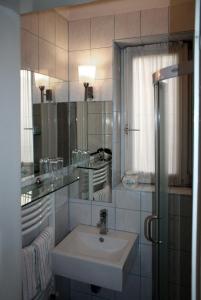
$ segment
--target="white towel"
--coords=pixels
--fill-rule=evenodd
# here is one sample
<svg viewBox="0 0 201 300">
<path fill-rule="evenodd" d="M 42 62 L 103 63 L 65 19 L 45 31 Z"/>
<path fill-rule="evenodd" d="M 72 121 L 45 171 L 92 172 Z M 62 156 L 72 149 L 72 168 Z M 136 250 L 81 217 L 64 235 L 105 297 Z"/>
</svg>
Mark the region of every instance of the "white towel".
<svg viewBox="0 0 201 300">
<path fill-rule="evenodd" d="M 44 291 L 48 285 L 52 276 L 51 259 L 50 254 L 50 250 L 54 245 L 54 239 L 53 228 L 49 227 L 48 227 L 34 240 L 33 244 L 36 250 L 37 266 L 39 277 L 41 290 Z"/>
<path fill-rule="evenodd" d="M 34 298 L 36 296 L 37 292 L 36 272 L 36 256 L 35 249 L 33 246 L 29 246 L 22 249 L 22 282 L 23 296 L 23 300 L 30 300 Z"/>
</svg>

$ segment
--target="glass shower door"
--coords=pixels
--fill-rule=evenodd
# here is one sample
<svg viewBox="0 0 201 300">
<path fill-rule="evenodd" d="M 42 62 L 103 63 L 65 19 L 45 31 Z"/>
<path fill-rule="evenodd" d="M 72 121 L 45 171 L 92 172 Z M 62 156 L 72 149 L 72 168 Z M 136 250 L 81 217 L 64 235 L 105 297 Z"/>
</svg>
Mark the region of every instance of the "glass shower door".
<svg viewBox="0 0 201 300">
<path fill-rule="evenodd" d="M 168 300 L 190 300 L 191 258 L 191 212 L 192 202 L 190 198 L 186 198 L 185 193 L 190 190 L 191 180 L 191 142 L 192 132 L 191 123 L 191 104 L 192 99 L 191 94 L 191 80 L 192 66 L 190 62 L 184 65 L 176 65 L 161 70 L 153 75 L 155 100 L 155 191 L 154 214 L 148 217 L 145 222 L 145 235 L 149 241 L 153 242 L 153 272 L 154 276 L 153 299 Z"/>
</svg>

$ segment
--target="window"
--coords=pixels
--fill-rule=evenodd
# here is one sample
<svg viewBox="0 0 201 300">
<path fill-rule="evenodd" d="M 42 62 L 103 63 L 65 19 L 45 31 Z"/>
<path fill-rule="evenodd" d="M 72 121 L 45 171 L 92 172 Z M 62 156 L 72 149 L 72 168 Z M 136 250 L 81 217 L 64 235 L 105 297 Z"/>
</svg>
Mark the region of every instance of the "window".
<svg viewBox="0 0 201 300">
<path fill-rule="evenodd" d="M 134 130 L 124 134 L 125 154 L 124 165 L 125 171 L 130 171 L 134 173 L 142 174 L 146 181 L 152 181 L 155 169 L 154 113 L 154 90 L 152 76 L 156 71 L 162 68 L 176 64 L 187 60 L 188 48 L 185 44 L 160 44 L 141 47 L 127 48 L 125 52 L 125 97 L 124 106 L 125 114 L 124 126 Z M 163 82 L 163 87 L 165 95 L 165 109 L 167 134 L 168 162 L 168 171 L 169 177 L 173 184 L 181 184 L 182 181 L 188 182 L 187 166 L 183 171 L 182 161 L 187 159 L 187 153 L 182 153 L 183 149 L 187 149 L 188 139 L 182 139 L 183 132 L 187 132 L 188 126 L 187 121 L 189 121 L 188 114 L 188 97 L 188 79 L 186 78 L 175 78 Z"/>
</svg>

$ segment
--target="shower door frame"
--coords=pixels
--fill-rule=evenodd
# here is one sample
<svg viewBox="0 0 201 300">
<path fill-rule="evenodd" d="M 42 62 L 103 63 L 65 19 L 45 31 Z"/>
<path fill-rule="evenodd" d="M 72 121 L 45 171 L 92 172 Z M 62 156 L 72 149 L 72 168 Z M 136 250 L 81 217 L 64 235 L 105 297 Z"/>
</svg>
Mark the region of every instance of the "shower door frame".
<svg viewBox="0 0 201 300">
<path fill-rule="evenodd" d="M 154 213 L 145 220 L 145 235 L 149 241 L 151 241 L 155 247 L 154 246 L 153 261 L 154 286 L 153 291 L 154 300 L 164 300 L 160 298 L 160 292 L 159 287 L 160 281 L 159 277 L 160 273 L 159 254 L 159 249 L 161 242 L 159 238 L 160 216 L 160 210 L 159 206 L 160 198 L 160 95 L 159 88 L 162 81 L 181 76 L 188 75 L 193 73 L 193 65 L 192 61 L 187 61 L 187 62 L 180 64 L 169 66 L 158 71 L 153 74 L 154 95 L 155 127 L 155 190 L 154 209 Z M 154 237 L 152 236 L 151 229 L 151 223 L 154 221 L 155 224 L 153 232 Z"/>
</svg>

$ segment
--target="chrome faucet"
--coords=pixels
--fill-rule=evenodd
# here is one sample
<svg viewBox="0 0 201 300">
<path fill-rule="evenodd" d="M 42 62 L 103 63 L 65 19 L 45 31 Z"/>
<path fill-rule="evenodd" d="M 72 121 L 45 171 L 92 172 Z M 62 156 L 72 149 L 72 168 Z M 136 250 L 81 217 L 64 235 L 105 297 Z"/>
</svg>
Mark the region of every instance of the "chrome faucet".
<svg viewBox="0 0 201 300">
<path fill-rule="evenodd" d="M 107 209 L 101 209 L 100 212 L 100 220 L 97 224 L 97 226 L 99 229 L 99 233 L 102 234 L 107 234 L 108 229 L 107 228 Z"/>
</svg>

